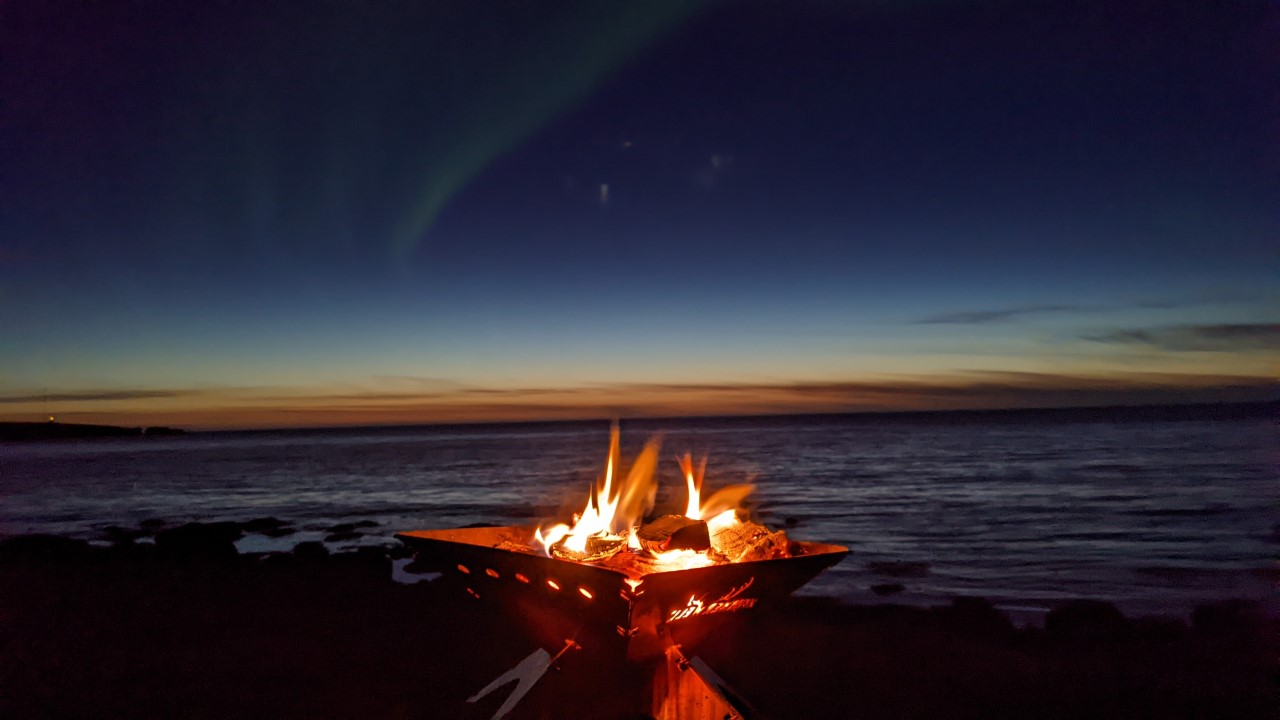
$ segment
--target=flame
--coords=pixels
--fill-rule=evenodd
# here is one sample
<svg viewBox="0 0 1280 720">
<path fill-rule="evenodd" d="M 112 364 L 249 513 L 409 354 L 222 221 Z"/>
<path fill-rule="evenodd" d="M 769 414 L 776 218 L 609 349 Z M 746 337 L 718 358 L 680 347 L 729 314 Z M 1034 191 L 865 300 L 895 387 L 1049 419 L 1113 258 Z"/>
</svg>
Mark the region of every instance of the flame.
<svg viewBox="0 0 1280 720">
<path fill-rule="evenodd" d="M 712 495 L 705 503 L 701 502 L 701 494 L 707 461 L 705 456 L 695 471 L 690 453 L 680 458 L 680 467 L 685 476 L 688 498 L 684 515 L 690 519 L 708 521 L 711 532 L 715 532 L 716 528 L 710 526 L 711 521 L 715 519 L 723 527 L 737 522 L 736 511 L 743 501 L 756 487 L 751 484 L 739 484 L 726 486 Z"/>
<path fill-rule="evenodd" d="M 709 534 L 713 536 L 719 532 L 738 523 L 739 520 L 735 509 L 729 509 L 707 520 Z"/>
<path fill-rule="evenodd" d="M 684 549 L 656 552 L 644 549 L 637 534 L 638 526 L 654 503 L 657 487 L 655 478 L 659 449 L 659 439 L 650 440 L 637 457 L 627 475 L 619 483 L 620 433 L 616 421 L 611 428 L 610 445 L 603 476 L 588 487 L 588 500 L 580 513 L 576 513 L 571 524 L 561 523 L 535 529 L 534 536 L 546 555 L 571 560 L 576 556 L 586 556 L 581 562 L 592 562 L 588 558 L 601 551 L 599 543 L 589 544 L 592 539 L 613 543 L 625 543 L 625 550 L 615 551 L 649 555 L 658 572 L 706 567 L 717 562 L 708 552 Z M 693 520 L 705 521 L 715 549 L 719 551 L 715 535 L 740 523 L 736 510 L 754 489 L 749 483 L 723 487 L 704 501 L 702 495 L 707 460 L 703 458 L 696 468 L 691 454 L 686 453 L 678 461 L 686 483 L 687 499 L 684 515 Z M 725 562 L 724 555 L 718 554 L 718 562 Z"/>
<path fill-rule="evenodd" d="M 701 514 L 700 496 L 706 465 L 706 459 L 704 458 L 697 470 L 696 478 L 691 454 L 687 453 L 680 459 L 680 466 L 686 480 L 688 499 L 684 516 L 696 520 L 702 519 Z"/>
<path fill-rule="evenodd" d="M 582 512 L 575 515 L 573 525 L 558 524 L 548 528 L 545 535 L 540 527 L 535 532 L 535 537 L 549 557 L 553 546 L 563 542 L 562 547 L 573 553 L 582 554 L 586 552 L 588 540 L 593 537 L 620 541 L 625 533 L 629 533 L 628 543 L 638 548 L 640 543 L 634 537 L 634 527 L 653 506 L 657 488 L 654 478 L 660 444 L 659 439 L 650 440 L 639 454 L 626 478 L 615 487 L 614 479 L 620 453 L 620 432 L 616 421 L 611 428 L 610 447 L 603 479 L 589 487 L 588 501 Z"/>
<path fill-rule="evenodd" d="M 699 513 L 699 519 L 711 521 L 709 520 L 723 516 L 726 512 L 735 511 L 734 521 L 736 522 L 736 511 L 742 504 L 746 497 L 754 491 L 755 486 L 751 484 L 735 484 L 726 486 L 715 492 L 706 502 L 702 503 Z"/>
</svg>

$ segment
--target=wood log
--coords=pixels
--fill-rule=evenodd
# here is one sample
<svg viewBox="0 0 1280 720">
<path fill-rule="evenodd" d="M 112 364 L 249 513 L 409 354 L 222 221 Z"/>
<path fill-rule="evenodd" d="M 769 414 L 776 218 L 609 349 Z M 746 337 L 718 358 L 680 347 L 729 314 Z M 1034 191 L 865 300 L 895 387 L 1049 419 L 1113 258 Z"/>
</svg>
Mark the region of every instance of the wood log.
<svg viewBox="0 0 1280 720">
<path fill-rule="evenodd" d="M 657 553 L 682 549 L 697 551 L 708 550 L 712 545 L 707 525 L 704 521 L 691 519 L 681 515 L 666 515 L 644 525 L 638 529 L 637 535 L 642 547 L 651 552 Z"/>
<path fill-rule="evenodd" d="M 712 536 L 711 541 L 714 551 L 722 555 L 730 562 L 789 557 L 789 544 L 784 531 L 771 532 L 767 527 L 747 521 L 740 522 L 721 528 Z"/>
<path fill-rule="evenodd" d="M 748 561 L 773 559 L 790 557 L 790 543 L 784 531 L 780 530 L 758 538 L 751 547 L 739 560 L 743 562 Z"/>
<path fill-rule="evenodd" d="M 626 538 L 592 536 L 587 539 L 585 552 L 578 553 L 564 546 L 564 541 L 562 540 L 550 548 L 550 554 L 558 559 L 582 563 L 598 562 L 609 558 L 616 554 L 626 546 Z"/>
</svg>

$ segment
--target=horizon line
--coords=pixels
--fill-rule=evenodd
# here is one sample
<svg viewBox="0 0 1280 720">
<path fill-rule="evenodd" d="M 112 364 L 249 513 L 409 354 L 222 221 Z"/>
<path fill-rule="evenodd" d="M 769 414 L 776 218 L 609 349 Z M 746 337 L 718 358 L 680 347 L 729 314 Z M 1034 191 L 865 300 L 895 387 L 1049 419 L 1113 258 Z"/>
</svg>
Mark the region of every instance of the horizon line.
<svg viewBox="0 0 1280 720">
<path fill-rule="evenodd" d="M 1226 400 L 1150 403 L 1126 403 L 1075 405 L 1053 405 L 1026 407 L 993 407 L 834 411 L 821 412 L 718 413 L 682 415 L 640 415 L 504 420 L 444 421 L 255 427 L 251 426 L 202 429 L 187 429 L 171 425 L 116 425 L 101 423 L 62 422 L 52 419 L 45 421 L 0 421 L 0 425 L 48 425 L 133 428 L 168 428 L 181 430 L 187 434 L 254 433 L 383 429 L 479 427 L 515 427 L 545 425 L 577 425 L 612 422 L 664 422 L 687 423 L 711 420 L 745 421 L 783 418 L 796 419 L 816 419 L 866 417 L 889 418 L 995 415 L 1089 413 L 1098 414 L 1130 413 L 1144 416 L 1136 419 L 1160 419 L 1152 417 L 1161 411 L 1172 411 L 1183 419 L 1193 419 L 1184 411 L 1207 408 L 1249 410 L 1260 413 L 1266 410 L 1280 408 L 1280 399 Z M 1245 413 L 1244 417 L 1252 417 L 1255 413 Z M 1218 416 L 1204 419 L 1223 419 Z"/>
</svg>

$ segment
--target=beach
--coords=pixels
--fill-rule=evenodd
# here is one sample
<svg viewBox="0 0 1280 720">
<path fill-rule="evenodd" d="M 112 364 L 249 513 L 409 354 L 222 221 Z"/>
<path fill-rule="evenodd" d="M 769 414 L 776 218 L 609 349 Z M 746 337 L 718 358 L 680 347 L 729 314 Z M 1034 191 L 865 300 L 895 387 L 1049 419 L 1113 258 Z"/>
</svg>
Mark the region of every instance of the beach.
<svg viewBox="0 0 1280 720">
<path fill-rule="evenodd" d="M 666 457 L 683 451 L 708 458 L 707 489 L 754 481 L 746 507 L 753 518 L 800 541 L 846 545 L 851 554 L 785 600 L 671 625 L 685 657 L 701 659 L 765 718 L 1261 718 L 1274 708 L 1276 655 L 1274 430 L 1264 405 L 1215 416 L 1203 409 L 700 419 L 624 422 L 621 452 L 625 467 L 649 438 L 661 437 Z M 367 428 L 1 444 L 6 494 L 0 517 L 0 717 L 494 717 L 508 690 L 466 700 L 540 648 L 555 656 L 566 638 L 533 638 L 529 625 L 488 592 L 470 593 L 455 567 L 429 567 L 393 538 L 397 531 L 491 525 L 531 526 L 569 518 L 603 468 L 609 425 L 593 423 Z M 516 718 L 643 718 L 644 671 L 581 637 L 583 647 L 567 651 L 515 707 Z M 659 462 L 655 516 L 682 507 L 686 495 L 674 461 Z"/>
<path fill-rule="evenodd" d="M 393 581 L 393 564 L 402 567 L 406 552 L 371 549 L 332 554 L 316 543 L 300 544 L 293 553 L 236 554 L 233 529 L 224 524 L 171 532 L 154 543 L 121 542 L 109 548 L 47 535 L 11 538 L 0 544 L 0 715 L 7 717 L 383 717 L 387 718 L 492 717 L 505 691 L 471 704 L 467 698 L 536 649 L 501 605 L 472 598 L 445 577 L 408 584 Z M 1251 601 L 1222 602 L 1197 608 L 1190 617 L 1127 618 L 1106 602 L 1063 602 L 1049 612 L 1042 627 L 1019 627 L 981 598 L 963 598 L 930 608 L 851 604 L 828 598 L 803 597 L 722 619 L 704 639 L 683 651 L 706 661 L 764 717 L 959 718 L 1264 718 L 1274 713 L 1276 620 Z M 511 718 L 637 718 L 637 679 L 624 663 L 609 667 L 587 652 L 566 654 L 518 705 Z"/>
</svg>

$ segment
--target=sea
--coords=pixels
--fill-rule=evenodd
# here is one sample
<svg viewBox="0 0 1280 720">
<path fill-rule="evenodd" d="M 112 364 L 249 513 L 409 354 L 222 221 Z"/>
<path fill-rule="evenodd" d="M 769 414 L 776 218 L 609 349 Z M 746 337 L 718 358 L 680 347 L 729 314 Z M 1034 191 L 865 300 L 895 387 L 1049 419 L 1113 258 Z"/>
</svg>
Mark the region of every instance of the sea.
<svg viewBox="0 0 1280 720">
<path fill-rule="evenodd" d="M 1108 600 L 1127 614 L 1187 616 L 1197 605 L 1229 599 L 1251 599 L 1277 614 L 1277 553 L 1280 549 L 1280 429 L 1272 412 L 1206 412 L 1185 408 L 1168 412 L 1123 410 L 889 414 L 622 421 L 623 464 L 653 437 L 663 444 L 657 512 L 683 509 L 686 494 L 676 458 L 688 452 L 707 459 L 706 494 L 727 483 L 754 483 L 749 507 L 758 519 L 796 539 L 845 545 L 850 555 L 800 592 L 860 603 L 943 604 L 958 596 L 982 597 L 1028 622 L 1068 599 Z M 609 440 L 609 421 L 190 433 L 182 436 L 0 444 L 0 537 L 45 532 L 105 543 L 113 527 L 135 527 L 143 521 L 185 522 L 277 518 L 296 530 L 281 537 L 249 534 L 238 543 L 243 552 L 287 550 L 300 541 L 328 541 L 334 552 L 360 545 L 395 545 L 393 533 L 403 530 L 563 521 L 585 504 L 589 486 L 603 471 Z M 366 526 L 335 538 L 334 526 L 363 521 Z"/>
</svg>

